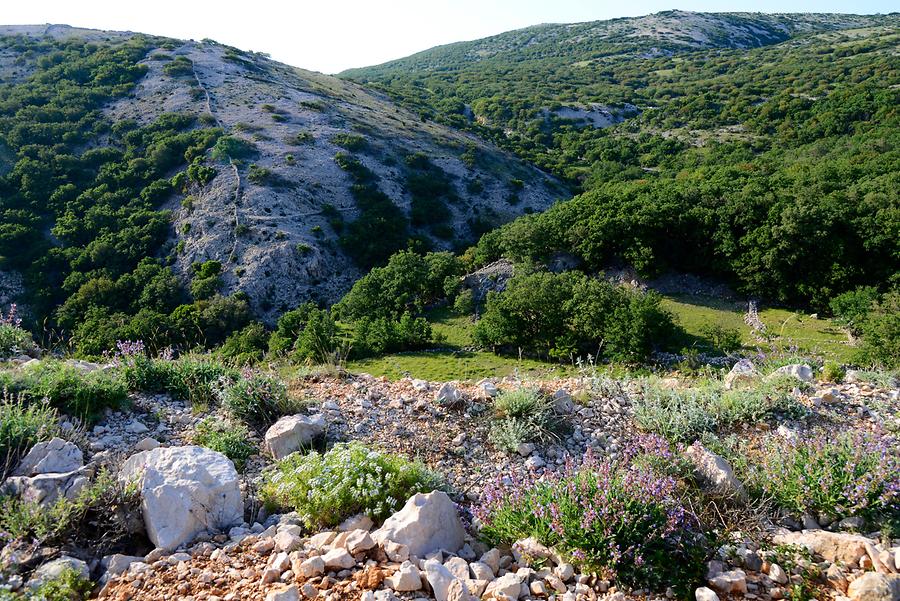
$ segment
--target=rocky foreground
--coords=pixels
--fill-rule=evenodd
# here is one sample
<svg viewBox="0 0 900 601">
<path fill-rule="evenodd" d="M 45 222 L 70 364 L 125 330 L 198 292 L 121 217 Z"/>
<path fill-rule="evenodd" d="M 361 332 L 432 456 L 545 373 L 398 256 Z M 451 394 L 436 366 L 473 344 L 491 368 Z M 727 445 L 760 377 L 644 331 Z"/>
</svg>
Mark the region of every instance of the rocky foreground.
<svg viewBox="0 0 900 601">
<path fill-rule="evenodd" d="M 512 452 L 499 451 L 490 439 L 486 410 L 497 393 L 524 385 L 515 379 L 449 384 L 407 379 L 398 382 L 347 374 L 298 379 L 290 386 L 292 398 L 316 399 L 305 412 L 282 417 L 255 440 L 259 450 L 241 474 L 223 454 L 190 443 L 205 413 L 169 395 L 135 394 L 129 411 L 109 411 L 93 428 L 74 434 L 75 424 L 63 423 L 71 440 L 56 438 L 32 447 L 3 485 L 3 494 L 49 506 L 61 499 L 74 499 L 101 470 L 131 489 L 139 503 L 125 510 L 132 522 L 131 535 L 114 546 L 121 552 L 98 555 L 98 549 L 71 544 L 51 548 L 32 541 L 9 540 L 0 555 L 3 582 L 9 591 L 25 591 L 69 568 L 95 581 L 94 596 L 116 600 L 149 599 L 289 601 L 303 599 L 411 599 L 462 600 L 674 598 L 675 588 L 632 589 L 601 573 L 577 568 L 575 561 L 529 537 L 501 549 L 483 544 L 468 507 L 484 498 L 490 481 L 540 481 L 590 452 L 615 458 L 638 428 L 633 419 L 632 400 L 639 384 L 590 377 L 527 383 L 542 388 L 569 425 L 564 435 L 520 445 Z M 763 520 L 748 507 L 744 529 L 729 528 L 692 592 L 698 601 L 734 598 L 777 600 L 805 591 L 809 597 L 877 601 L 900 600 L 900 541 L 895 533 L 867 532 L 863 521 L 839 516 L 774 514 Z M 363 514 L 351 517 L 332 530 L 311 531 L 296 512 L 268 515 L 257 494 L 264 466 L 310 446 L 355 440 L 368 446 L 419 459 L 446 478 L 446 491 L 415 494 L 380 525 Z M 842 384 L 816 382 L 810 369 L 794 365 L 782 371 L 798 379 L 795 397 L 809 411 L 802 416 L 738 427 L 736 433 L 749 442 L 767 436 L 801 439 L 814 429 L 874 431 L 898 426 L 898 389 L 856 381 L 851 372 Z M 743 486 L 724 459 L 694 444 L 683 451 L 701 482 L 731 499 L 744 498 Z M 748 375 L 739 364 L 725 381 L 736 387 Z M 661 384 L 675 389 L 685 384 L 672 377 Z M 105 368 L 83 363 L 85 371 Z"/>
</svg>

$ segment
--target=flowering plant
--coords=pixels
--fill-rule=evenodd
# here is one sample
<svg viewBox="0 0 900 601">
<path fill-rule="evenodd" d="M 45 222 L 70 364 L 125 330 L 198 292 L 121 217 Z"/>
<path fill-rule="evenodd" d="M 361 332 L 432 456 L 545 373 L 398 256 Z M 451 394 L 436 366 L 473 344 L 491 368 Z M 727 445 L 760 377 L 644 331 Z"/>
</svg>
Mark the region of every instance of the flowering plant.
<svg viewBox="0 0 900 601">
<path fill-rule="evenodd" d="M 598 458 L 588 451 L 579 467 L 569 463 L 562 472 L 540 481 L 504 483 L 499 480 L 486 488 L 481 505 L 475 508 L 475 517 L 481 522 L 481 534 L 493 544 L 510 544 L 521 538 L 532 537 L 568 556 L 575 562 L 629 585 L 665 585 L 682 583 L 686 586 L 699 575 L 705 553 L 698 522 L 677 499 L 677 481 L 653 467 L 657 460 L 667 461 L 672 458 L 668 445 L 658 437 L 646 437 L 630 443 L 618 461 Z"/>
<path fill-rule="evenodd" d="M 752 469 L 751 479 L 757 487 L 770 496 L 781 506 L 798 514 L 811 512 L 841 517 L 854 516 L 900 520 L 900 455 L 896 439 L 888 436 L 862 432 L 848 433 L 836 436 L 824 430 L 820 430 L 796 440 L 774 439 L 768 441 L 757 464 Z"/>
<path fill-rule="evenodd" d="M 377 520 L 383 519 L 401 508 L 409 497 L 420 492 L 429 492 L 442 487 L 440 478 L 420 463 L 409 461 L 401 457 L 372 450 L 357 442 L 337 444 L 324 454 L 313 452 L 308 454 L 294 453 L 279 462 L 265 473 L 261 493 L 266 505 L 271 508 L 288 508 L 297 512 L 309 528 L 330 527 L 355 514 L 362 512 Z"/>
</svg>

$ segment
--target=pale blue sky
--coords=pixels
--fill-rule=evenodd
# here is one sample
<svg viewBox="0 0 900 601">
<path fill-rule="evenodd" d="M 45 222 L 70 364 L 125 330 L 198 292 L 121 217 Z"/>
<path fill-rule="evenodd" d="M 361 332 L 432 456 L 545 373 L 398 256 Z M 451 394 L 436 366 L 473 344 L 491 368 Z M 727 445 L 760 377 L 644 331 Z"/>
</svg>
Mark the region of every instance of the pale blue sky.
<svg viewBox="0 0 900 601">
<path fill-rule="evenodd" d="M 83 27 L 137 31 L 180 38 L 209 38 L 244 49 L 267 52 L 276 59 L 299 67 L 332 73 L 348 68 L 380 63 L 440 44 L 474 39 L 530 25 L 549 22 L 575 22 L 641 15 L 664 10 L 794 12 L 886 13 L 900 10 L 900 0 L 823 0 L 815 2 L 796 0 L 638 0 L 613 2 L 592 0 L 343 0 L 241 1 L 155 0 L 136 2 L 125 0 L 6 0 L 0 12 L 2 24 L 64 23 Z"/>
</svg>

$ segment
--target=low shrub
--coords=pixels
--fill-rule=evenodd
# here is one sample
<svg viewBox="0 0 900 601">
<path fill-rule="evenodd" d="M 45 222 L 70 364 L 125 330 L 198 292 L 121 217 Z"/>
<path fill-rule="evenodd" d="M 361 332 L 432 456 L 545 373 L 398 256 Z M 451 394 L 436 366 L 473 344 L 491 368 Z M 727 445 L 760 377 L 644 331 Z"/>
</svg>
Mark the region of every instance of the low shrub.
<svg viewBox="0 0 900 601">
<path fill-rule="evenodd" d="M 51 504 L 24 501 L 18 498 L 0 498 L 0 505 L 5 509 L 0 515 L 0 540 L 33 539 L 41 543 L 56 544 L 71 540 L 78 539 L 100 555 L 127 540 L 133 543 L 134 532 L 128 526 L 128 515 L 139 512 L 140 496 L 136 491 L 122 486 L 111 472 L 102 469 L 91 483 L 70 500 L 63 497 Z"/>
<path fill-rule="evenodd" d="M 890 521 L 900 524 L 900 459 L 891 440 L 868 433 L 847 433 L 840 435 L 824 431 L 820 431 L 795 441 L 774 438 L 767 441 L 758 460 L 750 464 L 748 474 L 743 475 L 747 484 L 775 500 L 778 505 L 798 515 L 807 513 L 843 517 L 857 516 L 876 521 Z"/>
<path fill-rule="evenodd" d="M 216 388 L 216 394 L 223 407 L 234 417 L 255 425 L 263 425 L 271 423 L 281 416 L 297 412 L 302 407 L 288 397 L 286 386 L 274 376 L 245 370 L 237 380 L 221 379 Z"/>
<path fill-rule="evenodd" d="M 26 369 L 0 375 L 0 383 L 13 393 L 20 394 L 27 402 L 31 403 L 47 399 L 51 405 L 70 415 L 91 422 L 106 408 L 120 408 L 127 400 L 127 385 L 117 370 L 106 369 L 87 371 L 60 361 L 48 359 Z"/>
<path fill-rule="evenodd" d="M 246 426 L 241 423 L 209 416 L 201 421 L 196 427 L 192 439 L 194 444 L 208 448 L 221 453 L 231 460 L 239 472 L 243 471 L 247 460 L 256 453 L 257 449 L 250 439 L 250 433 Z"/>
<path fill-rule="evenodd" d="M 873 304 L 872 309 L 861 325 L 862 342 L 856 354 L 855 360 L 861 365 L 874 366 L 885 369 L 893 369 L 900 368 L 900 292 L 892 292 L 886 294 L 878 301 Z"/>
<path fill-rule="evenodd" d="M 489 436 L 493 445 L 508 453 L 515 452 L 519 444 L 549 437 L 559 426 L 559 419 L 554 413 L 551 401 L 537 390 L 524 388 L 499 393 L 493 404 L 494 419 Z"/>
<path fill-rule="evenodd" d="M 741 335 L 739 329 L 727 328 L 717 324 L 703 326 L 701 330 L 701 335 L 706 339 L 713 350 L 721 353 L 727 355 L 740 349 L 742 345 Z"/>
<path fill-rule="evenodd" d="M 539 481 L 534 479 L 504 485 L 501 478 L 486 487 L 481 504 L 473 510 L 481 525 L 481 536 L 493 545 L 508 545 L 522 538 L 533 537 L 582 566 L 629 586 L 674 586 L 683 594 L 701 577 L 706 550 L 702 542 L 698 523 L 679 501 L 677 480 L 654 469 L 654 461 L 637 461 L 638 457 L 648 455 L 662 463 L 671 459 L 667 446 L 652 442 L 638 442 L 625 448 L 621 460 L 598 459 L 588 451 L 580 468 L 571 466 L 557 474 L 549 475 Z"/>
<path fill-rule="evenodd" d="M 46 580 L 41 584 L 27 593 L 23 599 L 38 601 L 80 601 L 89 598 L 90 594 L 94 587 L 93 582 L 72 568 L 65 568 L 56 576 Z"/>
<path fill-rule="evenodd" d="M 720 427 L 742 423 L 755 424 L 777 415 L 801 416 L 806 410 L 791 392 L 800 382 L 788 376 L 762 382 L 752 389 L 724 390 L 721 383 L 711 383 L 693 388 L 677 389 L 662 387 L 658 381 L 649 379 L 641 387 L 640 392 L 632 397 L 635 421 L 643 430 L 660 435 L 673 442 L 691 443 L 701 437 L 702 433 L 715 431 Z"/>
<path fill-rule="evenodd" d="M 255 364 L 264 358 L 269 342 L 269 333 L 261 323 L 255 322 L 250 324 L 241 330 L 230 335 L 218 350 L 219 354 L 237 365 Z"/>
<path fill-rule="evenodd" d="M 826 361 L 823 365 L 822 376 L 825 381 L 836 383 L 842 382 L 845 376 L 846 372 L 845 368 L 840 364 L 834 361 Z"/>
<path fill-rule="evenodd" d="M 357 442 L 337 444 L 325 453 L 293 454 L 282 460 L 265 472 L 261 495 L 267 507 L 297 511 L 306 526 L 312 529 L 332 527 L 348 517 L 358 513 L 365 513 L 379 522 L 400 508 L 410 496 L 420 492 L 429 492 L 442 487 L 441 479 L 419 462 L 411 462 L 401 457 L 372 450 Z"/>
<path fill-rule="evenodd" d="M 57 411 L 45 403 L 34 403 L 26 404 L 23 398 L 3 391 L 0 401 L 0 482 L 4 481 L 6 477 L 18 464 L 22 456 L 36 443 L 50 439 L 59 433 Z"/>
</svg>

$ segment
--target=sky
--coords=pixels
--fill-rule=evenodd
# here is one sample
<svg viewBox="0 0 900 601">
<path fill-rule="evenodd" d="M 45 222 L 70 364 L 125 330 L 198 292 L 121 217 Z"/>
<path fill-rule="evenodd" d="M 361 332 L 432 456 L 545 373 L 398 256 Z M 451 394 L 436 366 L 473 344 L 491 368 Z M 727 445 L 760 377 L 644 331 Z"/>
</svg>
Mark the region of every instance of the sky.
<svg viewBox="0 0 900 601">
<path fill-rule="evenodd" d="M 884 13 L 900 10 L 897 0 L 641 0 L 610 2 L 606 0 L 301 0 L 285 1 L 257 0 L 237 2 L 233 0 L 145 0 L 139 3 L 131 0 L 0 0 L 0 23 L 5 24 L 32 24 L 59 23 L 88 28 L 135 31 L 184 39 L 211 39 L 246 50 L 265 52 L 286 64 L 332 74 L 348 68 L 377 64 L 445 43 L 475 39 L 534 24 L 578 22 L 647 14 L 670 9 L 716 11 Z"/>
</svg>

